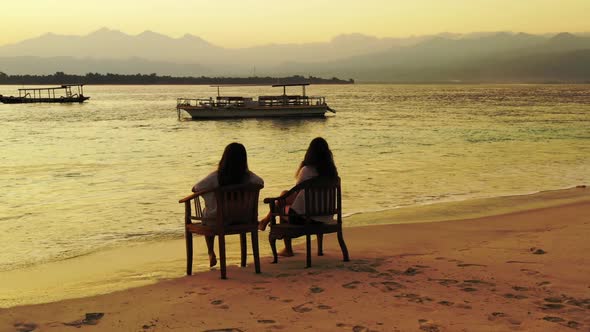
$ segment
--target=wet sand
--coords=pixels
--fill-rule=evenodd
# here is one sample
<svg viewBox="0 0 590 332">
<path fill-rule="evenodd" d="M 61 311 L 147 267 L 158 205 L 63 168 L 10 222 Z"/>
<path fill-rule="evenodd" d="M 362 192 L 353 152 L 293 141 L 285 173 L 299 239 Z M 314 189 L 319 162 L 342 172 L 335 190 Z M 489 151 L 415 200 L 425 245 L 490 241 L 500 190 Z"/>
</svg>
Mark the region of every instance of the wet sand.
<svg viewBox="0 0 590 332">
<path fill-rule="evenodd" d="M 107 294 L 42 304 L 0 309 L 0 331 L 80 330 L 105 331 L 299 331 L 303 330 L 338 331 L 590 331 L 590 188 L 574 188 L 536 194 L 431 206 L 415 210 L 421 217 L 409 212 L 391 211 L 353 216 L 349 219 L 354 224 L 354 218 L 370 218 L 377 223 L 415 221 L 448 220 L 467 215 L 470 219 L 447 221 L 345 228 L 344 234 L 351 256 L 351 262 L 342 262 L 335 236 L 329 235 L 324 238 L 325 256 L 312 258 L 313 267 L 305 270 L 303 249 L 299 246 L 296 257 L 278 259 L 280 264 L 272 265 L 268 256 L 262 259 L 262 274 L 255 275 L 252 264 L 243 269 L 233 264 L 228 268 L 228 280 L 220 280 L 218 270 L 200 272 L 190 277 L 182 277 Z M 176 262 L 182 261 L 184 252 L 175 244 L 173 253 L 163 253 L 167 248 L 155 250 L 165 257 L 177 255 Z M 208 260 L 204 252 L 196 252 L 195 261 Z M 42 282 L 44 275 L 40 273 L 28 283 Z M 502 214 L 480 217 L 495 211 Z"/>
</svg>

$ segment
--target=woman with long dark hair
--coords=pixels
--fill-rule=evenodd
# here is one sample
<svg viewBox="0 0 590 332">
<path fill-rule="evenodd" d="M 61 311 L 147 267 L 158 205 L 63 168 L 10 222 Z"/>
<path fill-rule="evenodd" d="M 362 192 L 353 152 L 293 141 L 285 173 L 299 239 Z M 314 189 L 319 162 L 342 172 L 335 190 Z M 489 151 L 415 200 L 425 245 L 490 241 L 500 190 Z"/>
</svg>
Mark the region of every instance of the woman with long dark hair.
<svg viewBox="0 0 590 332">
<path fill-rule="evenodd" d="M 311 141 L 303 160 L 300 164 L 295 175 L 297 184 L 315 177 L 328 177 L 332 178 L 338 176 L 338 172 L 334 162 L 333 155 L 326 140 L 320 136 Z M 291 220 L 297 220 L 297 217 L 305 214 L 305 202 L 304 193 L 301 192 L 290 196 L 286 198 L 286 206 L 279 206 L 278 209 L 285 209 L 286 214 L 292 216 Z M 290 238 L 284 238 L 285 248 L 280 254 L 281 256 L 293 256 L 293 251 Z M 271 217 L 271 212 L 259 222 L 259 229 L 264 230 L 270 221 Z M 323 217 L 319 217 L 313 220 L 320 222 L 327 222 L 332 219 L 329 215 Z M 281 195 L 285 194 L 288 191 L 283 191 Z M 286 222 L 286 220 L 281 220 L 281 222 Z"/>
<path fill-rule="evenodd" d="M 248 170 L 247 156 L 246 149 L 242 144 L 234 142 L 226 146 L 221 159 L 219 162 L 217 170 L 211 173 L 193 186 L 192 191 L 195 192 L 206 190 L 228 185 L 250 183 L 264 185 L 264 181 L 259 176 Z M 212 218 L 216 216 L 217 210 L 216 198 L 214 193 L 210 192 L 202 195 L 205 202 L 204 218 Z M 206 236 L 205 238 L 207 245 L 210 263 L 210 266 L 215 266 L 217 262 L 216 256 L 214 250 L 214 236 Z M 207 219 L 205 219 L 202 224 L 207 225 Z"/>
</svg>

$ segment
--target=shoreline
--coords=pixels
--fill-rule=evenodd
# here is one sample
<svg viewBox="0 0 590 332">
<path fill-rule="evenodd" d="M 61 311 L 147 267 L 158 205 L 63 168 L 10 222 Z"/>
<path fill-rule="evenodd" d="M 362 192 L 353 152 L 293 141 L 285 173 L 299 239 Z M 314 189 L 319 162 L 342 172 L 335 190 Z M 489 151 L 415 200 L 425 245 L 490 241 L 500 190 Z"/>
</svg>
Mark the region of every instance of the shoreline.
<svg viewBox="0 0 590 332">
<path fill-rule="evenodd" d="M 551 204 L 561 204 L 563 201 L 542 201 L 535 204 L 520 205 L 514 208 L 500 207 L 504 200 L 514 200 L 527 201 L 531 198 L 538 197 L 543 199 L 543 195 L 553 192 L 558 194 L 563 191 L 586 186 L 587 185 L 573 185 L 561 188 L 502 195 L 483 195 L 479 197 L 463 196 L 457 199 L 440 200 L 410 205 L 405 205 L 389 208 L 348 213 L 343 214 L 344 227 L 370 226 L 370 225 L 414 223 L 448 221 L 502 214 L 517 211 L 534 208 L 536 206 Z M 184 239 L 184 235 L 181 231 L 177 233 L 167 233 L 154 236 L 150 238 L 141 238 L 119 242 L 93 250 L 62 258 L 58 258 L 26 265 L 22 265 L 0 271 L 0 276 L 4 273 L 15 271 L 31 269 L 36 267 L 70 260 L 107 251 L 122 250 L 126 248 Z M 371 218 L 366 216 L 378 216 L 379 221 L 366 224 L 358 221 Z M 472 213 L 474 209 L 487 212 Z M 0 308 L 4 307 L 0 298 Z M 491 202 L 496 202 L 490 207 Z M 453 210 L 450 214 L 447 210 Z M 398 219 L 392 222 L 391 219 Z"/>
<path fill-rule="evenodd" d="M 161 281 L 184 277 L 185 251 L 183 237 L 175 239 L 144 241 L 109 248 L 83 255 L 24 268 L 0 272 L 0 282 L 3 295 L 0 299 L 0 308 L 47 303 L 64 300 L 99 295 L 153 284 Z M 373 212 L 354 214 L 344 219 L 345 232 L 364 227 L 372 227 L 380 225 L 408 225 L 426 223 L 454 223 L 462 220 L 506 215 L 518 212 L 561 206 L 590 200 L 590 192 L 584 184 L 566 189 L 542 191 L 531 194 L 493 197 L 412 206 Z M 208 271 L 207 261 L 200 256 L 205 250 L 203 241 L 195 239 L 195 249 L 194 270 L 198 273 L 216 273 Z M 227 241 L 228 266 L 235 266 L 239 260 L 239 245 L 236 239 L 229 237 Z M 260 233 L 260 250 L 264 265 L 270 254 L 270 248 L 266 239 L 266 233 Z M 24 280 L 37 280 L 33 285 L 22 281 Z M 299 239 L 294 243 L 299 245 L 303 241 Z M 45 277 L 39 279 L 39 274 Z"/>
</svg>

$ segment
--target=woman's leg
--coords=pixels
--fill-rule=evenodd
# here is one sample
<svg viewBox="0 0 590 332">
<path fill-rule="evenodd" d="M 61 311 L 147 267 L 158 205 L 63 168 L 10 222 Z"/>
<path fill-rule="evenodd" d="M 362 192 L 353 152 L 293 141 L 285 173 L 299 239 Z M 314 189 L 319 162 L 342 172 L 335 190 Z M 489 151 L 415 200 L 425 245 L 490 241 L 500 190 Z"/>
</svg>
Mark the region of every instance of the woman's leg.
<svg viewBox="0 0 590 332">
<path fill-rule="evenodd" d="M 275 203 L 275 208 L 283 211 L 285 216 L 280 218 L 280 222 L 284 223 L 288 222 L 288 210 L 290 206 L 294 201 L 297 195 L 296 194 L 286 197 L 284 206 L 277 201 Z M 284 238 L 285 248 L 278 253 L 281 256 L 286 257 L 290 257 L 294 255 L 292 247 L 292 243 L 290 238 Z M 273 211 L 269 211 L 269 212 L 259 223 L 259 229 L 264 230 L 270 221 Z M 282 196 L 288 192 L 284 191 L 279 195 Z"/>
<path fill-rule="evenodd" d="M 212 267 L 216 265 L 217 263 L 216 255 L 214 251 L 214 241 L 215 237 L 213 236 L 205 236 L 205 238 L 207 246 L 210 264 L 210 267 Z"/>
<path fill-rule="evenodd" d="M 278 255 L 285 257 L 289 257 L 294 256 L 294 253 L 292 247 L 292 243 L 291 238 L 284 238 L 285 248 L 278 253 Z"/>
<path fill-rule="evenodd" d="M 266 228 L 271 219 L 272 213 L 276 211 L 269 211 L 265 217 L 259 221 L 259 224 L 258 229 L 264 231 Z M 291 195 L 287 197 L 286 196 L 285 204 L 286 202 L 286 206 L 281 204 L 280 205 L 278 201 L 275 201 L 275 208 L 278 209 L 285 209 L 285 207 L 291 205 L 295 199 L 296 195 Z M 287 191 L 282 191 L 280 195 L 281 196 L 287 193 Z"/>
</svg>

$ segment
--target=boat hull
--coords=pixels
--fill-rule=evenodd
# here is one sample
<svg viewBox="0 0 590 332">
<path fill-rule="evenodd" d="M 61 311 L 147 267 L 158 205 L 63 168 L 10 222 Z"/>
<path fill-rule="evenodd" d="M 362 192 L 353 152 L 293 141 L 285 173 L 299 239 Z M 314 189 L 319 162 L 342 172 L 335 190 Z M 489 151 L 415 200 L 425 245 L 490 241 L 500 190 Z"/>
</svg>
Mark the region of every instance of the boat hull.
<svg viewBox="0 0 590 332">
<path fill-rule="evenodd" d="M 81 103 L 89 99 L 90 97 L 83 96 L 79 97 L 72 97 L 50 98 L 31 98 L 7 96 L 0 96 L 0 103 L 11 104 L 34 103 Z"/>
<path fill-rule="evenodd" d="M 288 118 L 311 117 L 324 117 L 326 112 L 331 110 L 325 105 L 312 105 L 314 106 L 266 107 L 230 107 L 224 108 L 189 106 L 178 106 L 177 109 L 186 111 L 194 119 L 212 119 L 235 118 L 272 118 L 283 117 Z"/>
</svg>

